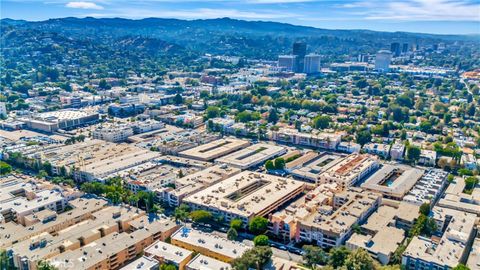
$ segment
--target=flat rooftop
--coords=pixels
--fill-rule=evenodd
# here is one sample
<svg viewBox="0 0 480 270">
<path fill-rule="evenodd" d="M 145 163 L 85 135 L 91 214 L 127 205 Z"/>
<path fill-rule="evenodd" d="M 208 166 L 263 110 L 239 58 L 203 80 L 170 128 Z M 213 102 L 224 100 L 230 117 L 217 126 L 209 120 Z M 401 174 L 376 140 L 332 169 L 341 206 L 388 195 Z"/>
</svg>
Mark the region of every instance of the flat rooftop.
<svg viewBox="0 0 480 270">
<path fill-rule="evenodd" d="M 423 175 L 425 170 L 418 169 L 407 166 L 398 165 L 384 164 L 360 186 L 369 190 L 379 192 L 385 195 L 398 198 L 402 198 L 405 194 L 411 190 L 412 188 Z"/>
<path fill-rule="evenodd" d="M 119 269 L 122 270 L 141 270 L 148 269 L 146 270 L 154 269 L 158 269 L 159 263 L 157 260 L 144 256 L 141 257 L 133 261 L 121 268 Z"/>
<path fill-rule="evenodd" d="M 184 199 L 185 202 L 217 209 L 221 211 L 233 213 L 240 216 L 249 217 L 255 215 L 263 215 L 265 210 L 269 209 L 273 205 L 277 204 L 292 195 L 300 193 L 304 188 L 304 183 L 302 182 L 271 175 L 248 171 L 244 171 L 196 193 Z"/>
<path fill-rule="evenodd" d="M 475 227 L 477 215 L 439 207 L 434 207 L 433 211 L 438 213 L 440 215 L 447 215 L 452 216 L 447 228 L 439 241 L 436 241 L 422 237 L 414 237 L 403 254 L 407 256 L 425 261 L 429 261 L 442 266 L 446 266 L 453 268 L 459 264 L 463 253 L 468 242 L 469 238 Z"/>
<path fill-rule="evenodd" d="M 304 178 L 310 180 L 315 181 L 319 179 L 321 173 L 327 170 L 343 159 L 339 156 L 330 154 L 323 154 L 316 157 L 308 161 L 301 167 L 292 171 L 292 174 L 297 177 Z"/>
<path fill-rule="evenodd" d="M 246 250 L 250 248 L 244 244 L 236 241 L 232 241 L 222 237 L 212 234 L 203 232 L 198 230 L 182 227 L 176 232 L 171 236 L 172 242 L 176 241 L 185 243 L 191 246 L 201 247 L 203 249 L 207 249 L 212 252 L 222 255 L 229 258 L 236 258 L 241 256 Z"/>
<path fill-rule="evenodd" d="M 191 270 L 231 270 L 232 268 L 230 264 L 221 261 L 199 254 L 186 265 L 186 269 Z"/>
<path fill-rule="evenodd" d="M 322 173 L 321 177 L 325 179 L 332 179 L 337 182 L 349 184 L 353 182 L 360 175 L 371 168 L 373 166 L 377 166 L 378 162 L 376 157 L 368 154 L 351 154 L 335 164 L 335 165 L 330 167 L 329 169 Z"/>
<path fill-rule="evenodd" d="M 154 258 L 157 258 L 162 261 L 172 262 L 176 264 L 179 264 L 188 258 L 194 253 L 191 251 L 162 241 L 158 241 L 143 250 L 147 256 L 154 256 Z"/>
<path fill-rule="evenodd" d="M 193 148 L 185 151 L 180 152 L 179 155 L 182 156 L 200 160 L 209 161 L 213 160 L 231 153 L 235 151 L 249 146 L 251 144 L 247 141 L 233 138 L 227 138 L 223 139 L 217 140 Z"/>
<path fill-rule="evenodd" d="M 258 143 L 228 155 L 221 158 L 216 159 L 216 162 L 225 163 L 239 168 L 244 169 L 261 164 L 267 160 L 283 154 L 287 151 L 285 147 L 270 144 L 262 143 Z"/>
</svg>

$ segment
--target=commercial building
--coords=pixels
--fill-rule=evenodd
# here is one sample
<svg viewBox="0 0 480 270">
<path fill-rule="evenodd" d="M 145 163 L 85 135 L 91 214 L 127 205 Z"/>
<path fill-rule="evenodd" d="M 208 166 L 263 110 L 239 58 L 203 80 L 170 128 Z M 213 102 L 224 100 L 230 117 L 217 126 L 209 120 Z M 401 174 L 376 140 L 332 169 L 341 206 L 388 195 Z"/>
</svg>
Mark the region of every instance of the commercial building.
<svg viewBox="0 0 480 270">
<path fill-rule="evenodd" d="M 259 143 L 250 146 L 226 156 L 224 156 L 215 160 L 216 163 L 224 163 L 242 169 L 242 170 L 264 164 L 264 162 L 270 159 L 274 158 L 283 154 L 287 151 L 285 147 L 269 144 L 263 143 Z"/>
<path fill-rule="evenodd" d="M 292 50 L 292 55 L 296 56 L 296 70 L 293 71 L 300 73 L 305 71 L 303 69 L 304 67 L 304 61 L 307 49 L 307 45 L 305 42 L 297 41 L 298 42 L 294 42 Z"/>
<path fill-rule="evenodd" d="M 26 117 L 19 118 L 19 120 L 25 123 L 26 127 L 35 130 L 52 133 L 60 129 L 71 129 L 83 125 L 91 124 L 97 122 L 99 118 L 98 112 L 94 109 L 90 108 L 80 110 L 68 109 L 49 112 L 42 113 L 33 115 Z"/>
<path fill-rule="evenodd" d="M 442 170 L 436 169 L 431 169 L 425 173 L 423 177 L 419 180 L 406 196 L 402 199 L 407 202 L 419 205 L 426 203 L 436 202 L 440 195 L 443 191 L 447 183 L 447 179 L 448 173 Z"/>
<path fill-rule="evenodd" d="M 460 263 L 464 264 L 467 262 L 469 251 L 476 234 L 476 230 L 475 225 L 477 217 L 476 215 L 455 210 L 442 208 L 434 206 L 433 213 L 439 229 L 444 234 L 439 238 L 428 238 L 417 236 L 413 238 L 403 254 L 402 259 L 402 264 L 407 270 L 428 269 L 451 269 L 455 267 Z"/>
<path fill-rule="evenodd" d="M 351 154 L 322 173 L 321 174 L 319 179 L 320 183 L 336 183 L 343 189 L 353 185 L 378 168 L 379 164 L 376 157 L 368 154 Z"/>
<path fill-rule="evenodd" d="M 128 138 L 134 134 L 133 130 L 131 126 L 124 124 L 126 125 L 121 125 L 109 127 L 105 127 L 101 126 L 95 129 L 92 133 L 92 137 L 95 139 L 103 140 L 105 141 L 118 143 L 119 142 L 123 142 L 127 140 Z"/>
<path fill-rule="evenodd" d="M 392 54 L 390 51 L 386 50 L 379 50 L 381 51 L 377 52 L 375 59 L 375 68 L 377 71 L 384 72 L 388 72 L 390 67 L 391 57 L 392 59 Z"/>
<path fill-rule="evenodd" d="M 320 55 L 310 54 L 309 54 L 305 56 L 304 61 L 304 73 L 308 74 L 312 74 L 319 73 L 321 69 L 320 63 L 320 59 L 321 59 Z"/>
<path fill-rule="evenodd" d="M 171 236 L 171 243 L 179 247 L 196 252 L 209 257 L 228 263 L 241 256 L 249 247 L 239 242 L 229 240 L 225 238 L 193 229 L 182 227 Z"/>
<path fill-rule="evenodd" d="M 243 220 L 244 227 L 254 216 L 266 216 L 279 208 L 285 203 L 296 197 L 304 190 L 305 184 L 302 182 L 271 175 L 248 171 L 244 171 L 220 182 L 197 192 L 183 200 L 194 209 L 204 209 L 224 218 L 227 223 L 236 218 Z"/>
<path fill-rule="evenodd" d="M 396 200 L 402 200 L 404 196 L 408 193 L 423 175 L 424 171 L 420 169 L 414 168 L 407 166 L 400 165 L 382 164 L 379 169 L 360 186 L 365 189 L 383 194 L 384 198 Z"/>
<path fill-rule="evenodd" d="M 240 149 L 247 148 L 250 144 L 248 141 L 232 138 L 222 139 L 213 141 L 188 150 L 183 151 L 178 154 L 181 156 L 196 159 L 204 161 L 211 161 L 231 153 Z"/>
<path fill-rule="evenodd" d="M 121 171 L 158 158 L 162 154 L 127 144 L 118 144 L 107 142 L 100 140 L 89 140 L 84 142 L 68 145 L 54 145 L 38 149 L 28 152 L 24 152 L 24 156 L 32 159 L 36 162 L 44 163 L 49 162 L 52 166 L 53 173 L 58 175 L 69 174 L 73 176 L 76 180 L 80 182 L 98 180 L 103 181 L 108 176 Z"/>
<path fill-rule="evenodd" d="M 399 42 L 395 42 L 391 43 L 390 51 L 393 55 L 393 56 L 397 57 L 400 56 L 401 52 L 401 47 Z"/>
<path fill-rule="evenodd" d="M 317 134 L 307 133 L 300 132 L 295 129 L 282 128 L 277 131 L 270 131 L 269 136 L 270 139 L 278 142 L 283 143 L 305 146 L 311 147 L 331 150 L 335 150 L 340 142 L 343 134 L 339 133 L 326 133 L 322 132 Z"/>
<path fill-rule="evenodd" d="M 283 69 L 286 71 L 291 72 L 295 72 L 297 69 L 297 56 L 293 55 L 280 55 L 278 58 L 278 67 Z"/>
</svg>

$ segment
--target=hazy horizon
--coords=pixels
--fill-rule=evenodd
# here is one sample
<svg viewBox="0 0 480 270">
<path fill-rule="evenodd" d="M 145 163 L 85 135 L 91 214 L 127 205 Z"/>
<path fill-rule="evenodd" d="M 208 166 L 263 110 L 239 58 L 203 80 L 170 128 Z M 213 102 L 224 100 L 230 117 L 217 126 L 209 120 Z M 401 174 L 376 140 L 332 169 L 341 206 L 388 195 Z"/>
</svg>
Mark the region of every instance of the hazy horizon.
<svg viewBox="0 0 480 270">
<path fill-rule="evenodd" d="M 1 18 L 7 18 L 31 21 L 41 21 L 51 19 L 70 17 L 120 18 L 131 19 L 158 18 L 190 20 L 201 19 L 212 19 L 225 17 L 250 21 L 268 21 L 327 29 L 350 30 L 367 30 L 393 32 L 401 31 L 406 32 L 438 34 L 456 34 L 465 35 L 480 34 L 480 0 L 409 0 L 405 1 L 389 0 L 384 1 L 338 0 L 315 1 L 311 0 L 229 0 L 225 1 L 217 0 L 200 1 L 196 0 L 143 0 L 131 2 L 123 0 L 102 0 L 80 1 L 54 0 L 50 1 L 32 0 L 4 0 L 1 7 Z"/>
</svg>

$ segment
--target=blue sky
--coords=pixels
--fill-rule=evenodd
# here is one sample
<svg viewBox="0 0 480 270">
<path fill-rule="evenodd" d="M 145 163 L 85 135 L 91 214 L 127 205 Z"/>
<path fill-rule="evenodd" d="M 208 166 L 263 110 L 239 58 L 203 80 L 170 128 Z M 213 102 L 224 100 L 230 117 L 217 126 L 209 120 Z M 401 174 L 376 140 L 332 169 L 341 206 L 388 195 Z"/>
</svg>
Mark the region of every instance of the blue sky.
<svg viewBox="0 0 480 270">
<path fill-rule="evenodd" d="M 331 29 L 367 29 L 383 31 L 400 31 L 451 34 L 480 34 L 480 0 L 328 0 L 210 0 L 204 1 L 194 0 L 48 0 L 0 0 L 1 10 L 1 18 L 25 19 L 38 21 L 47 19 L 73 16 L 78 17 L 119 17 L 137 19 L 148 17 L 177 18 L 184 19 L 202 19 L 228 17 L 249 20 L 275 21 Z"/>
</svg>

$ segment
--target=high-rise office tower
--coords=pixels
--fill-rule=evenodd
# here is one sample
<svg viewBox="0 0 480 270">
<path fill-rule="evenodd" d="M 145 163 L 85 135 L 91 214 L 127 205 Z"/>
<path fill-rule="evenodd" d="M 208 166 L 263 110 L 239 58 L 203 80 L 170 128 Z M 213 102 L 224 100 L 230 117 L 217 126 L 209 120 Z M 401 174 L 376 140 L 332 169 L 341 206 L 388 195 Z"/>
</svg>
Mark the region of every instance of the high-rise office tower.
<svg viewBox="0 0 480 270">
<path fill-rule="evenodd" d="M 390 51 L 386 50 L 381 50 L 377 52 L 375 60 L 375 69 L 378 71 L 383 72 L 387 72 L 389 69 L 390 61 L 391 63 L 392 54 Z"/>
<path fill-rule="evenodd" d="M 303 72 L 304 62 L 304 58 L 306 54 L 307 48 L 307 44 L 304 42 L 300 42 L 298 41 L 293 44 L 292 54 L 296 56 L 297 56 L 296 61 L 297 61 L 296 66 L 295 72 Z"/>
<path fill-rule="evenodd" d="M 390 50 L 393 55 L 394 56 L 396 57 L 400 55 L 401 53 L 400 43 L 396 42 L 392 43 L 391 44 L 391 48 Z"/>
<path fill-rule="evenodd" d="M 407 43 L 403 43 L 402 48 L 402 53 L 404 53 L 404 54 L 408 52 L 409 50 L 409 44 Z"/>
<path fill-rule="evenodd" d="M 310 74 L 319 73 L 320 71 L 320 56 L 318 55 L 313 54 L 309 54 L 305 56 L 304 61 L 304 73 Z"/>
</svg>

